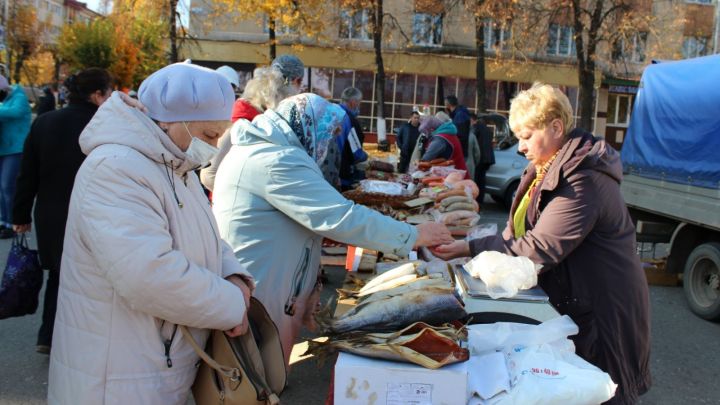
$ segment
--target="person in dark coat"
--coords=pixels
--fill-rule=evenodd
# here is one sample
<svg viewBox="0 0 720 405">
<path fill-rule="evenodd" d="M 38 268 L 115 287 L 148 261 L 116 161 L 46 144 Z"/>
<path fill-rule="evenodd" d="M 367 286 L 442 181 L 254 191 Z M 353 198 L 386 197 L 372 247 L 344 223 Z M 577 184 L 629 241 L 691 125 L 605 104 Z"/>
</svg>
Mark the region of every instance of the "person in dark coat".
<svg viewBox="0 0 720 405">
<path fill-rule="evenodd" d="M 403 173 L 407 172 L 410 162 L 412 154 L 416 146 L 418 140 L 419 134 L 420 116 L 418 112 L 414 110 L 409 120 L 400 127 L 396 141 L 397 145 L 400 150 L 400 161 L 398 165 L 398 172 Z"/>
<path fill-rule="evenodd" d="M 34 215 L 41 266 L 49 271 L 44 303 L 42 324 L 38 333 L 37 352 L 49 353 L 52 337 L 56 309 L 60 267 L 68 209 L 75 176 L 85 157 L 78 143 L 79 136 L 99 107 L 112 93 L 112 78 L 104 69 L 90 68 L 69 77 L 65 82 L 69 95 L 67 108 L 46 113 L 36 118 L 24 145 L 13 209 L 13 229 L 19 233 L 31 231 L 31 212 L 35 201 Z"/>
<path fill-rule="evenodd" d="M 46 86 L 43 90 L 43 96 L 40 97 L 37 109 L 37 116 L 41 115 L 48 112 L 56 110 L 56 102 L 54 94 L 50 86 Z"/>
<path fill-rule="evenodd" d="M 523 174 L 504 234 L 465 242 L 461 241 L 433 249 L 436 255 L 445 259 L 463 256 L 474 256 L 484 251 L 496 251 L 515 256 L 526 256 L 542 267 L 537 281 L 559 313 L 569 315 L 579 327 L 579 334 L 573 337 L 577 354 L 609 374 L 618 387 L 609 404 L 633 404 L 651 387 L 649 294 L 646 279 L 636 252 L 635 229 L 620 191 L 622 168 L 619 154 L 603 140 L 580 129 L 569 130 L 573 121 L 572 110 L 568 99 L 560 90 L 547 85 L 536 84 L 528 90 L 519 93 L 511 103 L 510 124 L 519 141 L 519 149 L 531 163 Z"/>
<path fill-rule="evenodd" d="M 465 179 L 469 179 L 465 158 L 461 150 L 456 128 L 448 116 L 443 112 L 439 112 L 434 116 L 426 116 L 421 119 L 421 123 L 419 129 L 420 133 L 426 135 L 425 146 L 420 160 L 427 162 L 440 158 L 448 160 L 453 160 L 453 165 L 456 169 L 466 171 Z"/>
<path fill-rule="evenodd" d="M 341 134 L 335 138 L 338 148 L 341 152 L 339 175 L 341 184 L 341 191 L 349 190 L 353 188 L 354 183 L 364 178 L 364 173 L 357 169 L 354 165 L 368 160 L 368 154 L 363 150 L 364 134 L 358 118 L 360 106 L 363 97 L 362 93 L 359 89 L 352 87 L 348 87 L 342 91 L 340 105 L 347 114 L 346 118 L 343 123 Z"/>
<path fill-rule="evenodd" d="M 468 109 L 464 106 L 459 104 L 457 97 L 453 95 L 445 97 L 445 108 L 453 123 L 457 129 L 457 136 L 461 146 L 463 154 L 463 156 L 468 156 L 468 139 L 470 132 L 470 117 Z"/>
<path fill-rule="evenodd" d="M 474 175 L 474 180 L 478 187 L 479 191 L 477 202 L 481 205 L 484 200 L 486 184 L 486 172 L 495 162 L 494 151 L 492 141 L 493 135 L 491 131 L 478 117 L 475 113 L 471 113 L 470 118 L 472 134 L 471 136 L 475 136 L 480 147 L 480 158 L 476 163 Z"/>
</svg>

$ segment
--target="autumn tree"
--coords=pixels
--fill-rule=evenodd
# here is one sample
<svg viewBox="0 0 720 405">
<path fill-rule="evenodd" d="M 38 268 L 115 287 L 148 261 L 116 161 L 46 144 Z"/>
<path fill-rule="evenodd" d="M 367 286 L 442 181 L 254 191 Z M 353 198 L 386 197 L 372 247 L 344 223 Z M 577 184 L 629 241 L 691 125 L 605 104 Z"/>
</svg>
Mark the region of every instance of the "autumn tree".
<svg viewBox="0 0 720 405">
<path fill-rule="evenodd" d="M 78 22 L 64 27 L 59 40 L 59 54 L 64 62 L 76 70 L 92 67 L 98 67 L 106 69 L 113 74 L 121 87 L 135 87 L 147 76 L 165 64 L 164 51 L 161 34 L 163 30 L 162 21 L 152 12 L 142 13 L 116 5 L 112 14 L 106 18 L 94 20 L 88 24 Z"/>
<path fill-rule="evenodd" d="M 48 24 L 38 19 L 36 11 L 34 7 L 21 3 L 13 2 L 10 8 L 7 24 L 7 43 L 9 51 L 8 69 L 11 69 L 9 76 L 14 82 L 19 83 L 25 62 L 42 49 L 47 30 Z"/>
<path fill-rule="evenodd" d="M 214 23 L 221 20 L 228 24 L 233 24 L 243 20 L 254 19 L 258 21 L 266 21 L 268 32 L 269 62 L 277 57 L 277 32 L 280 28 L 285 32 L 296 33 L 298 38 L 307 38 L 311 40 L 316 40 L 322 37 L 326 25 L 327 17 L 328 2 L 324 0 L 214 0 L 209 3 L 211 20 Z"/>
<path fill-rule="evenodd" d="M 139 15 L 143 16 L 152 15 L 155 22 L 159 23 L 162 28 L 157 34 L 161 37 L 166 38 L 169 44 L 166 57 L 169 64 L 179 62 L 179 56 L 180 50 L 186 40 L 191 39 L 185 27 L 180 22 L 180 2 L 177 0 L 115 0 L 113 3 L 113 14 L 119 12 L 129 12 L 135 15 Z"/>
<path fill-rule="evenodd" d="M 591 131 L 594 112 L 594 91 L 597 86 L 595 77 L 602 67 L 606 67 L 611 56 L 613 47 L 622 36 L 628 38 L 641 33 L 646 36 L 661 34 L 652 30 L 653 22 L 657 17 L 653 12 L 652 2 L 648 0 L 519 0 L 513 2 L 513 12 L 516 19 L 521 20 L 522 30 L 514 30 L 516 44 L 520 40 L 525 48 L 534 50 L 534 58 L 558 58 L 549 54 L 551 39 L 571 35 L 570 43 L 573 48 L 565 53 L 576 64 L 579 84 L 579 108 L 580 120 L 578 126 Z M 557 31 L 549 29 L 556 26 Z"/>
<path fill-rule="evenodd" d="M 508 0 L 448 0 L 444 5 L 447 11 L 458 8 L 465 14 L 471 16 L 473 23 L 473 30 L 475 42 L 476 72 L 476 104 L 479 112 L 486 112 L 486 89 L 485 84 L 486 72 L 485 66 L 488 59 L 496 61 L 513 56 L 505 54 L 505 50 L 513 51 L 508 47 L 512 37 L 499 40 L 500 31 L 511 32 L 512 14 L 512 8 Z M 422 0 L 426 3 L 443 4 L 430 0 Z M 492 54 L 487 54 L 486 49 L 492 49 Z M 422 4 L 420 0 L 416 0 L 416 6 Z M 491 36 L 486 38 L 486 32 L 490 32 Z"/>
<path fill-rule="evenodd" d="M 385 112 L 385 87 L 386 77 L 382 52 L 383 46 L 383 35 L 385 30 L 389 28 L 385 24 L 385 18 L 389 16 L 384 10 L 384 0 L 339 0 L 339 6 L 350 18 L 366 9 L 368 17 L 368 29 L 372 39 L 375 63 L 375 83 L 376 111 L 375 115 L 378 121 L 378 141 L 385 140 L 385 134 L 380 129 L 384 128 Z M 393 18 L 393 27 L 397 28 Z"/>
</svg>

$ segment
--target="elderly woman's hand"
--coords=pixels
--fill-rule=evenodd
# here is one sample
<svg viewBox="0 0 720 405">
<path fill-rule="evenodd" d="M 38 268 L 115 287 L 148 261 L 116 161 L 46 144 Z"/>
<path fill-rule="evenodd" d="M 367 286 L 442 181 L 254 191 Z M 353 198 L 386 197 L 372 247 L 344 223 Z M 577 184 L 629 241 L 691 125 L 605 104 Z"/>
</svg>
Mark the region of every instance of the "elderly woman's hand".
<svg viewBox="0 0 720 405">
<path fill-rule="evenodd" d="M 250 298 L 252 293 L 250 287 L 243 278 L 237 275 L 231 275 L 225 279 L 238 287 L 242 292 L 245 301 L 245 305 L 246 311 L 243 317 L 243 321 L 238 325 L 231 329 L 224 332 L 230 337 L 236 337 L 241 335 L 247 332 L 249 324 L 247 316 L 247 311 L 249 308 L 250 302 Z"/>
<path fill-rule="evenodd" d="M 430 247 L 452 243 L 454 239 L 447 227 L 443 224 L 430 222 L 422 224 L 416 226 L 418 234 L 415 244 L 415 248 L 423 246 Z"/>
<path fill-rule="evenodd" d="M 460 257 L 467 257 L 471 256 L 471 254 L 468 242 L 463 240 L 459 240 L 452 243 L 444 245 L 437 246 L 431 249 L 431 252 L 436 256 L 444 260 L 449 260 Z"/>
</svg>

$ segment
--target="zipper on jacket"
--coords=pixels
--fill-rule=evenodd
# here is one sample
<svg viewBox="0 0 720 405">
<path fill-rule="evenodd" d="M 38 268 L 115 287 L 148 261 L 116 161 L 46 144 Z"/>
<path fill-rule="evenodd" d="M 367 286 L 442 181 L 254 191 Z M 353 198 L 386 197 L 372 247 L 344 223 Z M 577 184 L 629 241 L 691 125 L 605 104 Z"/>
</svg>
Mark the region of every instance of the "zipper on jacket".
<svg viewBox="0 0 720 405">
<path fill-rule="evenodd" d="M 290 295 L 287 300 L 284 308 L 285 314 L 292 316 L 295 314 L 295 305 L 298 297 L 301 293 L 307 273 L 313 244 L 310 240 L 309 247 L 306 242 L 302 259 L 299 264 L 299 265 L 294 274 Z"/>
<path fill-rule="evenodd" d="M 170 349 L 178 328 L 177 324 L 173 325 L 173 330 L 169 339 L 163 339 L 164 352 L 166 359 L 167 368 L 171 368 L 173 364 L 170 355 Z M 166 322 L 163 320 L 160 329 L 161 335 L 162 337 L 162 328 Z"/>
</svg>

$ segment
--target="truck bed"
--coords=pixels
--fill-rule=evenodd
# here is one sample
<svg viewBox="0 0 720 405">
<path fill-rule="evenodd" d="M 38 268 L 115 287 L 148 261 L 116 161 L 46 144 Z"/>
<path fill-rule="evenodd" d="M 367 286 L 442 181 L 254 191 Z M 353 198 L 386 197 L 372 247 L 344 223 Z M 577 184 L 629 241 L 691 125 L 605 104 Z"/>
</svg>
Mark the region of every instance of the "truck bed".
<svg viewBox="0 0 720 405">
<path fill-rule="evenodd" d="M 646 178 L 630 174 L 626 174 L 621 185 L 621 189 L 626 203 L 629 207 L 665 216 L 681 221 L 720 231 L 720 188 L 713 189 L 687 185 Z"/>
</svg>

